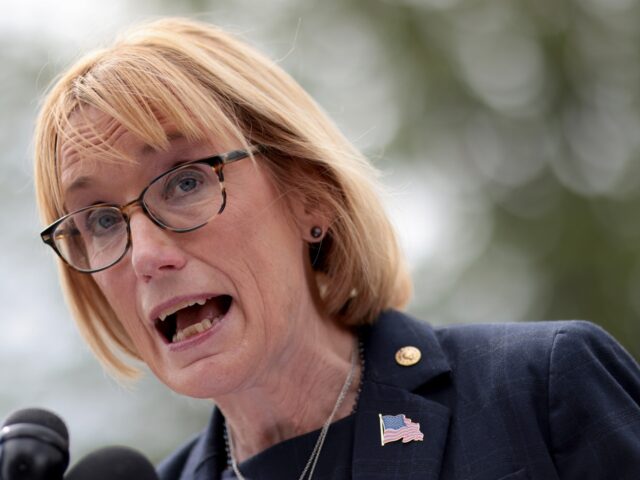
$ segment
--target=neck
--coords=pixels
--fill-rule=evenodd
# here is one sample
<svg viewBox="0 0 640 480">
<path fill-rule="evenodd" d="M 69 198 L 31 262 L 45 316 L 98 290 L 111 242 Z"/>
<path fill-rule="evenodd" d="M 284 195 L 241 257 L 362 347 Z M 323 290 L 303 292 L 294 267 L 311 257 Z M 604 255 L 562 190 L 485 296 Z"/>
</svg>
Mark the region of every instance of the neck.
<svg viewBox="0 0 640 480">
<path fill-rule="evenodd" d="M 280 442 L 321 428 L 329 418 L 352 367 L 352 354 L 356 355 L 352 382 L 341 405 L 333 417 L 333 421 L 346 417 L 353 411 L 362 373 L 357 351 L 358 347 L 354 334 L 336 326 L 331 321 L 319 336 L 307 335 L 277 372 L 270 371 L 266 378 L 243 390 L 215 399 L 225 418 L 229 432 L 233 440 L 236 460 L 240 462 Z"/>
</svg>

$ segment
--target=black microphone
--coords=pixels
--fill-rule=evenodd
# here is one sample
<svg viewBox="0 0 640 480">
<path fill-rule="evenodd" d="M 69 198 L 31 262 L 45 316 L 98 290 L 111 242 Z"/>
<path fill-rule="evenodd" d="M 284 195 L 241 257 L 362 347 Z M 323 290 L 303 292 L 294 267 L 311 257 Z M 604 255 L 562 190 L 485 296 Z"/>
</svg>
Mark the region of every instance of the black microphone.
<svg viewBox="0 0 640 480">
<path fill-rule="evenodd" d="M 57 415 L 47 410 L 35 408 L 30 408 L 17 411 L 8 416 L 5 420 L 0 431 L 0 480 L 61 480 L 69 462 L 69 437 L 66 425 Z"/>
<path fill-rule="evenodd" d="M 87 455 L 71 468 L 65 477 L 66 480 L 160 480 L 153 466 L 145 456 L 129 447 L 112 446 L 100 449 Z"/>
</svg>

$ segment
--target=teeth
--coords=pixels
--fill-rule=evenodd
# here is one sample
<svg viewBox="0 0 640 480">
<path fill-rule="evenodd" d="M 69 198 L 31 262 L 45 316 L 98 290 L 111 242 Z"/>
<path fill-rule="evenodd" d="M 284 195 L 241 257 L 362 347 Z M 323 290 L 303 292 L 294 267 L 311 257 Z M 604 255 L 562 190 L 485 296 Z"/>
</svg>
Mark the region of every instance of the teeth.
<svg viewBox="0 0 640 480">
<path fill-rule="evenodd" d="M 163 312 L 159 315 L 159 321 L 163 321 L 169 316 L 175 313 L 180 310 L 197 304 L 198 305 L 203 306 L 207 301 L 207 299 L 203 299 L 199 300 L 192 300 L 183 302 L 179 304 L 173 305 L 170 309 Z"/>
<path fill-rule="evenodd" d="M 172 341 L 173 343 L 181 341 L 210 329 L 214 325 L 219 322 L 222 316 L 218 316 L 213 319 L 206 318 L 200 322 L 189 326 L 184 329 L 178 330 L 174 335 Z"/>
</svg>

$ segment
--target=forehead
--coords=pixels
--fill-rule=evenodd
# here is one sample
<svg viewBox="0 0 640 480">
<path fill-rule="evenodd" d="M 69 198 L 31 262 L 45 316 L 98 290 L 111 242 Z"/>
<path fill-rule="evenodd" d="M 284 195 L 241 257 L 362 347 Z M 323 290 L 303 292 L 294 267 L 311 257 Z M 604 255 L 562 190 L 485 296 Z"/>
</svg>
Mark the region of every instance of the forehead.
<svg viewBox="0 0 640 480">
<path fill-rule="evenodd" d="M 141 156 L 148 155 L 159 150 L 166 150 L 171 142 L 179 140 L 184 136 L 177 132 L 167 121 L 163 126 L 162 137 L 147 141 L 135 135 L 114 118 L 92 107 L 85 107 L 81 111 L 72 112 L 67 125 L 67 131 L 60 136 L 64 139 L 59 147 L 58 155 L 60 172 L 64 172 L 82 160 L 93 159 L 116 163 L 128 163 L 137 161 Z"/>
<path fill-rule="evenodd" d="M 156 169 L 158 163 L 153 160 L 184 155 L 193 151 L 206 151 L 207 155 L 224 148 L 225 141 L 220 139 L 190 140 L 169 121 L 159 121 L 162 128 L 159 138 L 145 140 L 134 134 L 114 118 L 92 107 L 86 107 L 81 113 L 75 112 L 69 117 L 68 128 L 58 152 L 58 173 L 63 193 L 66 196 L 70 189 L 82 187 L 93 177 L 105 174 L 110 170 L 127 165 L 145 168 Z"/>
</svg>

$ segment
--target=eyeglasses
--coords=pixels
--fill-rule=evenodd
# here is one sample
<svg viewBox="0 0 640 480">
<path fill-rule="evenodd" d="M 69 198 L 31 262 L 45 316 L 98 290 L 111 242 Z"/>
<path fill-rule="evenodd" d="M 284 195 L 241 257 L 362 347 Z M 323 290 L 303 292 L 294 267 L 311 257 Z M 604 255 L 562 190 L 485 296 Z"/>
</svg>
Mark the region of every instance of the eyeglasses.
<svg viewBox="0 0 640 480">
<path fill-rule="evenodd" d="M 237 150 L 179 165 L 154 178 L 135 200 L 120 206 L 113 204 L 100 204 L 88 206 L 63 216 L 41 231 L 41 239 L 53 249 L 64 262 L 81 273 L 94 273 L 111 267 L 124 257 L 131 244 L 130 225 L 130 210 L 138 204 L 144 213 L 159 227 L 176 232 L 189 232 L 202 227 L 224 210 L 226 203 L 223 170 L 224 165 L 243 159 L 260 151 L 261 146 L 253 146 L 248 150 Z"/>
</svg>

